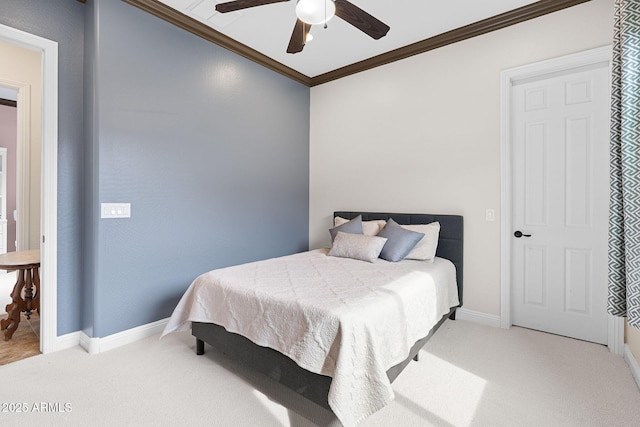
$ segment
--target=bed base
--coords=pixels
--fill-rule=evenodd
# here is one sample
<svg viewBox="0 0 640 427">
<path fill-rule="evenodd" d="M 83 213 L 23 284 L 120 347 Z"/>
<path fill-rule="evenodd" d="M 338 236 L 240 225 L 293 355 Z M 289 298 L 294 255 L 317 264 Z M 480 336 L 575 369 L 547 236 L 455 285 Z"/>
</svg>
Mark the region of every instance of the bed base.
<svg viewBox="0 0 640 427">
<path fill-rule="evenodd" d="M 261 373 L 289 388 L 311 401 L 326 409 L 331 410 L 328 403 L 328 394 L 331 383 L 331 377 L 310 372 L 298 366 L 293 360 L 279 352 L 270 348 L 259 346 L 243 336 L 228 332 L 221 326 L 209 323 L 192 322 L 192 335 L 196 337 L 196 354 L 203 355 L 205 342 L 232 359 Z M 412 360 L 418 360 L 418 354 L 421 349 L 447 318 L 455 319 L 455 306 L 433 327 L 427 336 L 417 341 L 411 349 L 408 357 L 400 363 L 390 368 L 386 373 L 392 383 Z"/>
</svg>

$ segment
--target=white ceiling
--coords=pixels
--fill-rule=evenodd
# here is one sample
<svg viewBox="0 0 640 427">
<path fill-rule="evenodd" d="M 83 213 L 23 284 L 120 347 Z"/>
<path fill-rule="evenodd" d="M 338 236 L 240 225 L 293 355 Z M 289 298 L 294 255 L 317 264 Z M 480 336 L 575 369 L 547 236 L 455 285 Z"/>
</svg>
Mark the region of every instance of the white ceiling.
<svg viewBox="0 0 640 427">
<path fill-rule="evenodd" d="M 296 19 L 294 0 L 260 6 L 224 14 L 215 11 L 215 5 L 225 1 L 211 0 L 159 0 L 164 4 L 211 27 L 215 30 L 309 77 L 313 77 L 437 35 L 535 2 L 536 0 L 365 0 L 349 0 L 355 5 L 392 27 L 387 35 L 379 40 L 375 40 L 337 17 L 330 19 L 327 30 L 320 25 L 311 28 L 314 39 L 306 44 L 302 52 L 288 55 L 286 51 Z"/>
</svg>

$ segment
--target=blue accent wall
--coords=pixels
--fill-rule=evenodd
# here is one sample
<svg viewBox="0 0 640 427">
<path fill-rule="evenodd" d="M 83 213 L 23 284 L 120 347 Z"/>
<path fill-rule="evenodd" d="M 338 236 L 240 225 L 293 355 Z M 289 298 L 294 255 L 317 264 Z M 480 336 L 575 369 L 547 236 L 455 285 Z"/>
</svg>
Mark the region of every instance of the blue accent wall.
<svg viewBox="0 0 640 427">
<path fill-rule="evenodd" d="M 0 22 L 60 42 L 60 115 L 58 335 L 82 329 L 92 337 L 102 337 L 170 316 L 180 296 L 196 276 L 211 269 L 300 251 L 308 249 L 309 163 L 309 88 L 182 30 L 122 2 L 110 0 L 89 0 L 86 5 L 70 0 L 3 0 L 0 4 Z M 128 219 L 99 219 L 101 202 L 130 202 L 133 215 Z"/>
<path fill-rule="evenodd" d="M 58 248 L 57 285 L 58 336 L 79 330 L 81 324 L 83 292 L 87 285 L 82 281 L 83 257 L 83 208 L 82 203 L 84 187 L 83 67 L 84 22 L 85 6 L 77 1 L 63 0 L 44 1 L 40 0 L 1 0 L 0 5 L 0 23 L 44 38 L 58 42 L 59 103 L 58 110 L 58 201 L 57 237 Z"/>
<path fill-rule="evenodd" d="M 91 213 L 95 249 L 93 336 L 102 337 L 169 316 L 183 292 L 196 276 L 213 268 L 297 252 L 308 248 L 309 88 L 280 75 L 124 3 L 111 0 L 94 0 L 94 31 L 96 35 L 94 74 L 94 142 L 93 176 L 98 190 L 98 202 L 131 202 L 131 219 L 99 219 L 95 211 Z"/>
</svg>

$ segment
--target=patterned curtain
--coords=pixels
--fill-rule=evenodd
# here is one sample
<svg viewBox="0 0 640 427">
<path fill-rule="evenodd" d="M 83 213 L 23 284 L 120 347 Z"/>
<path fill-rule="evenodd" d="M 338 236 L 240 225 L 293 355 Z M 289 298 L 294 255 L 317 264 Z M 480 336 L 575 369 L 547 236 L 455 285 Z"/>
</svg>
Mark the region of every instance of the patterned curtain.
<svg viewBox="0 0 640 427">
<path fill-rule="evenodd" d="M 612 94 L 610 159 L 611 163 L 609 233 L 609 279 L 608 312 L 616 316 L 626 316 L 629 324 L 640 328 L 640 0 L 616 0 L 615 15 L 612 72 Z"/>
</svg>

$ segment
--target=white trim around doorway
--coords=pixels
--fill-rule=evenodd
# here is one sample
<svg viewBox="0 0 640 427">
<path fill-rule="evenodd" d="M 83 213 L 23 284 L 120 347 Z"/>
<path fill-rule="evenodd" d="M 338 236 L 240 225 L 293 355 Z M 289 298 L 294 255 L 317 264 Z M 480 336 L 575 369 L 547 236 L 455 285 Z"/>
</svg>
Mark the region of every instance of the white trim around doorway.
<svg viewBox="0 0 640 427">
<path fill-rule="evenodd" d="M 501 73 L 501 218 L 501 307 L 500 326 L 504 328 L 511 328 L 511 295 L 510 291 L 511 263 L 511 217 L 512 213 L 511 186 L 512 174 L 511 170 L 510 133 L 510 108 L 511 90 L 515 82 L 585 66 L 607 62 L 611 66 L 612 46 L 605 46 L 578 53 L 506 70 Z M 615 354 L 622 355 L 624 351 L 624 318 L 609 316 L 608 327 L 608 349 Z"/>
<path fill-rule="evenodd" d="M 58 43 L 32 34 L 0 24 L 0 40 L 42 53 L 42 73 L 43 79 L 42 108 L 42 139 L 41 143 L 42 159 L 41 190 L 41 268 L 42 284 L 40 300 L 41 328 L 40 347 L 42 353 L 49 353 L 65 347 L 63 343 L 57 344 L 57 333 L 57 185 L 58 129 Z"/>
</svg>

